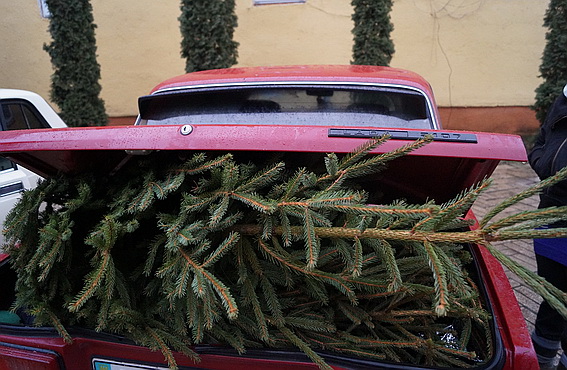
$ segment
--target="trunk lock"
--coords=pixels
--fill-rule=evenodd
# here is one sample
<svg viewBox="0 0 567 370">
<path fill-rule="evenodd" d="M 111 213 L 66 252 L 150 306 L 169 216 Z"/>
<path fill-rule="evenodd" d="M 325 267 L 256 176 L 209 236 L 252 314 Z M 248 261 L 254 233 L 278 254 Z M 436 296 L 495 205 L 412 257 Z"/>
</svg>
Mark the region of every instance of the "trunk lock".
<svg viewBox="0 0 567 370">
<path fill-rule="evenodd" d="M 183 135 L 188 135 L 193 131 L 193 127 L 190 125 L 182 125 L 180 129 L 180 133 Z"/>
</svg>

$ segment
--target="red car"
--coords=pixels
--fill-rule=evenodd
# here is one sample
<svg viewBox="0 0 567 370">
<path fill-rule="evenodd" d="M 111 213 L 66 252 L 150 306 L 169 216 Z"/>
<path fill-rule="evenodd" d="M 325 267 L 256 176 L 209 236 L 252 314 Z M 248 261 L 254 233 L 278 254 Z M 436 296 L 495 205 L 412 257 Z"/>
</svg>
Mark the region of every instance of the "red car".
<svg viewBox="0 0 567 370">
<path fill-rule="evenodd" d="M 240 152 L 266 155 L 276 153 L 287 158 L 301 158 L 306 164 L 326 153 L 348 153 L 368 139 L 387 133 L 392 138 L 371 153 L 388 152 L 427 134 L 434 136 L 434 141 L 394 161 L 384 172 L 368 179 L 382 188 L 386 200 L 405 199 L 419 203 L 432 199 L 439 203 L 446 202 L 491 174 L 501 160 L 526 161 L 526 154 L 521 138 L 512 135 L 442 130 L 431 87 L 419 76 L 411 72 L 383 67 L 357 66 L 295 66 L 291 67 L 240 68 L 192 73 L 165 81 L 139 100 L 140 114 L 134 126 L 14 131 L 0 133 L 0 153 L 46 178 L 60 173 L 75 174 L 94 170 L 102 176 L 119 171 L 124 162 L 141 155 L 152 156 L 155 152 L 172 151 Z M 158 369 L 168 367 L 162 354 L 134 344 L 123 337 L 84 328 L 68 328 L 74 343 L 66 343 L 53 328 L 27 325 L 22 321 L 14 323 L 0 322 L 0 369 Z M 487 309 L 492 315 L 492 356 L 476 369 L 535 369 L 538 365 L 524 319 L 507 278 L 499 262 L 481 246 L 470 245 L 476 268 L 476 284 L 483 288 Z M 237 369 L 262 368 L 317 368 L 301 352 L 254 349 L 240 355 L 228 348 L 215 346 L 198 346 L 194 349 L 201 355 L 201 362 L 197 364 L 181 355 L 175 355 L 179 368 Z M 427 367 L 407 363 L 381 362 L 336 354 L 325 356 L 327 363 L 336 368 L 423 369 Z M 8 254 L 0 254 L 0 311 L 9 311 L 15 296 L 16 271 L 11 271 Z"/>
</svg>

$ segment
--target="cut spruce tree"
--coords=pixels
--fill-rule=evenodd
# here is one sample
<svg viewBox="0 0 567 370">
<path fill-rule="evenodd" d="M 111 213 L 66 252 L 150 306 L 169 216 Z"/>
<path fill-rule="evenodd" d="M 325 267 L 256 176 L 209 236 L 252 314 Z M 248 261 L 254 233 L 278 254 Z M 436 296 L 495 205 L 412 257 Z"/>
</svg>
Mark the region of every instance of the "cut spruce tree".
<svg viewBox="0 0 567 370">
<path fill-rule="evenodd" d="M 388 139 L 382 138 L 370 141 L 349 155 L 328 154 L 321 163 L 291 163 L 235 153 L 156 152 L 146 157 L 135 157 L 114 175 L 106 177 L 90 173 L 48 179 L 24 196 L 7 218 L 6 233 L 10 243 L 6 246 L 18 275 L 15 309 L 22 309 L 34 316 L 36 325 L 53 325 L 67 341 L 73 340 L 65 328 L 77 326 L 124 335 L 139 344 L 161 351 L 171 367 L 177 366 L 172 351 L 179 351 L 199 361 L 191 346 L 202 344 L 227 344 L 242 353 L 251 348 L 263 347 L 301 350 L 323 369 L 328 367 L 321 354 L 332 352 L 364 358 L 438 367 L 472 367 L 490 360 L 494 348 L 491 327 L 493 320 L 475 280 L 470 244 L 484 244 L 499 260 L 567 316 L 565 295 L 494 249 L 489 243 L 503 239 L 566 236 L 566 229 L 540 230 L 536 227 L 565 217 L 566 208 L 539 209 L 497 219 L 499 212 L 567 175 L 565 171 L 497 205 L 473 230 L 464 215 L 488 183 L 488 179 L 446 203 L 409 204 L 402 199 L 388 204 L 368 204 L 380 190 L 361 186 L 359 179 L 383 169 L 390 161 L 426 144 L 428 137 L 386 154 L 372 155 L 368 152 Z"/>
</svg>

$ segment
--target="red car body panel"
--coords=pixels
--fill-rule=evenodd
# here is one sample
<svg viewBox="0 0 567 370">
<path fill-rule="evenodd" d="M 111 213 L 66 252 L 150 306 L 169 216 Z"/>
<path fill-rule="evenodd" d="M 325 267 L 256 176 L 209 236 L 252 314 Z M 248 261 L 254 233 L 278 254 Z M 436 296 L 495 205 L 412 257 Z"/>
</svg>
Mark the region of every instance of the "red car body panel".
<svg viewBox="0 0 567 370">
<path fill-rule="evenodd" d="M 340 153 L 349 152 L 361 144 L 361 138 L 329 137 L 329 127 L 317 126 L 296 126 L 244 125 L 236 126 L 217 124 L 219 125 L 195 125 L 191 134 L 183 135 L 180 131 L 180 127 L 174 125 L 152 126 L 124 126 L 29 130 L 21 130 L 2 132 L 1 143 L 3 152 L 70 151 L 105 150 L 225 150 L 317 152 L 334 151 Z M 514 135 L 482 133 L 468 133 L 460 131 L 422 131 L 408 128 L 402 132 L 422 136 L 429 134 L 441 137 L 453 137 L 457 139 L 465 134 L 476 135 L 478 146 L 456 141 L 450 143 L 435 141 L 417 150 L 413 154 L 441 157 L 459 157 L 475 159 L 527 161 L 526 153 L 520 138 Z M 381 146 L 378 151 L 385 152 L 407 144 L 407 140 L 390 140 Z M 369 137 L 403 131 L 382 129 L 370 130 L 366 127 L 356 128 L 349 128 L 349 130 L 370 131 Z"/>
<path fill-rule="evenodd" d="M 526 154 L 521 138 L 511 135 L 472 132 L 375 129 L 370 132 L 368 127 L 350 128 L 337 137 L 330 132 L 343 127 L 272 125 L 268 123 L 261 125 L 192 125 L 189 130 L 183 130 L 181 125 L 155 126 L 131 126 L 0 132 L 0 154 L 44 176 L 50 176 L 60 173 L 72 174 L 92 170 L 104 176 L 119 170 L 124 161 L 134 155 L 143 155 L 150 151 L 216 151 L 279 152 L 315 154 L 352 152 L 369 138 L 388 131 L 396 137 L 375 149 L 373 153 L 384 153 L 414 141 L 410 138 L 431 134 L 438 139 L 400 159 L 385 170 L 380 182 L 405 194 L 415 194 L 420 198 L 429 198 L 441 202 L 447 201 L 492 173 L 500 160 L 527 161 Z M 50 328 L 23 328 L 0 324 L 0 368 L 14 359 L 36 363 L 38 369 L 92 369 L 92 359 L 98 357 L 165 365 L 162 354 L 132 344 L 120 338 L 91 335 L 71 330 L 74 335 L 74 343 L 67 344 Z M 420 77 L 412 73 L 380 67 L 313 67 L 234 69 L 190 74 L 168 80 L 153 90 L 181 89 L 189 86 L 246 82 L 317 81 L 343 81 L 406 84 L 432 95 L 429 85 Z M 495 317 L 495 324 L 505 351 L 503 369 L 535 369 L 538 365 L 524 319 L 510 284 L 500 263 L 482 246 L 473 246 L 480 274 Z M 306 359 L 289 358 L 267 351 L 263 358 L 241 357 L 204 348 L 199 365 L 180 355 L 177 359 L 179 365 L 214 369 L 287 368 L 317 368 Z M 0 266 L 8 257 L 0 254 Z M 468 217 L 475 219 L 470 211 Z"/>
<path fill-rule="evenodd" d="M 0 335 L 0 369 L 4 370 L 27 369 L 34 370 L 43 369 L 48 370 L 67 369 L 72 370 L 93 369 L 93 358 L 108 361 L 135 363 L 149 365 L 162 368 L 168 368 L 163 363 L 163 355 L 156 351 L 151 351 L 146 348 L 130 344 L 123 344 L 80 337 L 74 337 L 72 345 L 67 344 L 60 338 L 23 337 L 15 338 Z M 317 366 L 308 360 L 300 361 L 287 361 L 283 359 L 259 358 L 203 353 L 200 357 L 200 362 L 196 363 L 183 356 L 175 355 L 178 366 L 196 368 L 221 370 L 225 369 L 238 370 L 263 369 L 317 369 Z"/>
<path fill-rule="evenodd" d="M 247 83 L 256 82 L 330 82 L 348 82 L 382 84 L 393 84 L 403 86 L 411 86 L 426 92 L 428 96 L 433 97 L 429 83 L 419 75 L 410 71 L 388 67 L 372 66 L 342 65 L 330 66 L 307 65 L 303 66 L 278 66 L 220 69 L 190 73 L 171 78 L 162 82 L 152 89 L 152 93 L 157 91 L 206 85 Z"/>
</svg>

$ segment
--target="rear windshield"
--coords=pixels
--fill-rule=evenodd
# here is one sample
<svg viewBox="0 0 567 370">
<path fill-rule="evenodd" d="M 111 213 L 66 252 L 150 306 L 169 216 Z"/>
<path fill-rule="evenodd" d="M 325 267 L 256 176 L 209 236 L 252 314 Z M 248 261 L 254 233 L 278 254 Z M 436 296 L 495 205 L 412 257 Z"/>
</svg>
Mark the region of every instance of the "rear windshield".
<svg viewBox="0 0 567 370">
<path fill-rule="evenodd" d="M 163 124 L 254 124 L 350 126 L 390 127 L 429 129 L 435 129 L 429 113 L 428 105 L 424 95 L 416 91 L 399 88 L 362 88 L 318 87 L 314 86 L 302 87 L 267 87 L 243 87 L 164 93 L 140 98 L 140 120 L 138 124 L 158 125 Z"/>
</svg>

